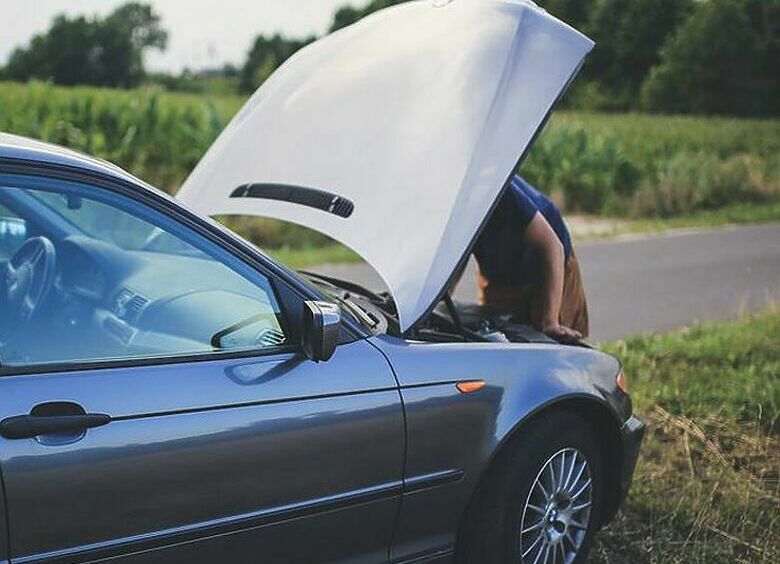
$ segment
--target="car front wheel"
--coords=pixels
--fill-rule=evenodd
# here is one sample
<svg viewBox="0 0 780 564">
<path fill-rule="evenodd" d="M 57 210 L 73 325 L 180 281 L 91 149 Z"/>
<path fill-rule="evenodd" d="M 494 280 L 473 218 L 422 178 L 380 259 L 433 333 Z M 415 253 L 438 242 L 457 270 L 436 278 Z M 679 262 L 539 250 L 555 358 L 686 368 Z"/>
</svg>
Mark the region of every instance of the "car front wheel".
<svg viewBox="0 0 780 564">
<path fill-rule="evenodd" d="M 588 421 L 579 415 L 563 410 L 555 410 L 537 418 L 505 447 L 484 479 L 466 516 L 459 549 L 460 562 L 504 564 L 576 564 L 585 560 L 598 525 L 603 489 L 603 467 L 597 440 Z"/>
</svg>

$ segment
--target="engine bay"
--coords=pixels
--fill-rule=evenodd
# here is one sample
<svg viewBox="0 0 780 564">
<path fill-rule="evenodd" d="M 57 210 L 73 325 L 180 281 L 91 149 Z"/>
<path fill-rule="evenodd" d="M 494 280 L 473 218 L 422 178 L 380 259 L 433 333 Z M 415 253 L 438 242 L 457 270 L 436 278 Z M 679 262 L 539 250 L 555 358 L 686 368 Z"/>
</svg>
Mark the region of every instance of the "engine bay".
<svg viewBox="0 0 780 564">
<path fill-rule="evenodd" d="M 454 302 L 447 293 L 433 310 L 414 327 L 405 333 L 400 331 L 396 309 L 391 294 L 386 291 L 375 293 L 353 283 L 310 272 L 302 272 L 308 279 L 329 296 L 342 303 L 353 304 L 346 308 L 375 334 L 387 334 L 414 340 L 434 342 L 487 342 L 510 343 L 543 343 L 554 344 L 559 343 L 532 326 L 518 321 L 513 315 L 494 311 L 489 308 L 475 304 Z M 580 341 L 572 344 L 582 346 L 589 346 Z"/>
<path fill-rule="evenodd" d="M 553 344 L 557 342 L 532 326 L 518 322 L 511 314 L 500 313 L 480 305 L 452 302 L 447 295 L 437 306 L 416 331 L 424 340 L 438 340 L 445 336 L 450 340 L 461 340 L 453 337 L 462 337 L 464 341 L 509 343 L 546 343 Z"/>
</svg>

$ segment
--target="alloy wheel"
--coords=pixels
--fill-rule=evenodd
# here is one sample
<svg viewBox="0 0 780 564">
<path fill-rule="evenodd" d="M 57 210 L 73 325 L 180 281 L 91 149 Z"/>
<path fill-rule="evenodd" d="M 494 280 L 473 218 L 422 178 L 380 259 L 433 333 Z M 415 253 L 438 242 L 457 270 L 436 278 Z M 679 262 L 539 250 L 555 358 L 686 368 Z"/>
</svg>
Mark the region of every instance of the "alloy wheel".
<svg viewBox="0 0 780 564">
<path fill-rule="evenodd" d="M 571 564 L 576 558 L 585 540 L 590 518 L 593 499 L 592 478 L 587 460 L 579 450 L 565 447 L 549 457 L 537 475 L 529 491 L 520 522 L 520 551 L 522 564 Z"/>
</svg>

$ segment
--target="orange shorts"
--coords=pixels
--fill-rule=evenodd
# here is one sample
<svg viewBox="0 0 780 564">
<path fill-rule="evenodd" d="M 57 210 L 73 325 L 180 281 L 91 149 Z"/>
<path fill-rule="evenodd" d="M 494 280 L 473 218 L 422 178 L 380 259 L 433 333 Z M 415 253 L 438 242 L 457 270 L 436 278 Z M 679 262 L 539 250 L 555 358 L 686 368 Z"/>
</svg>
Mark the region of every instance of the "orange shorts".
<svg viewBox="0 0 780 564">
<path fill-rule="evenodd" d="M 509 286 L 490 283 L 482 274 L 478 267 L 478 303 L 494 310 L 514 314 L 519 321 L 538 327 L 541 325 L 541 319 L 542 315 L 541 306 L 543 302 L 539 297 L 539 290 L 534 284 L 527 284 L 519 286 Z M 578 262 L 573 251 L 564 265 L 564 283 L 562 301 L 559 322 L 563 325 L 579 331 L 584 337 L 588 335 L 589 327 L 587 303 Z"/>
</svg>

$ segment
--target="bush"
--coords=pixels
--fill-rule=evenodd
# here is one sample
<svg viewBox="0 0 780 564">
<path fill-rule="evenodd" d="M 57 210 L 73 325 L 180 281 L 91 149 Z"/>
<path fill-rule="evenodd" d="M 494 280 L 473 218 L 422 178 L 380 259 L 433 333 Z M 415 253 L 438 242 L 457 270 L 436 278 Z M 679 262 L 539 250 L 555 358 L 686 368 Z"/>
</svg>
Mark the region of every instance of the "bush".
<svg viewBox="0 0 780 564">
<path fill-rule="evenodd" d="M 777 191 L 764 182 L 760 161 L 747 155 L 736 156 L 724 161 L 720 160 L 716 155 L 705 153 L 688 154 L 683 152 L 673 157 L 662 165 L 655 179 L 645 181 L 633 199 L 630 214 L 636 217 L 668 217 L 689 213 L 700 210 L 714 210 L 733 203 L 759 202 L 766 201 L 778 195 Z"/>
<path fill-rule="evenodd" d="M 539 139 L 519 172 L 534 185 L 550 194 L 566 211 L 637 217 L 670 217 L 705 210 L 714 210 L 732 204 L 780 200 L 780 129 L 775 122 L 705 118 L 654 118 L 650 116 L 559 113 Z"/>
<path fill-rule="evenodd" d="M 638 185 L 639 169 L 626 158 L 615 138 L 589 135 L 583 128 L 554 128 L 539 140 L 522 169 L 522 173 L 531 183 L 556 196 L 562 206 L 569 211 L 597 213 L 617 207 L 620 197 L 632 194 Z"/>
</svg>

